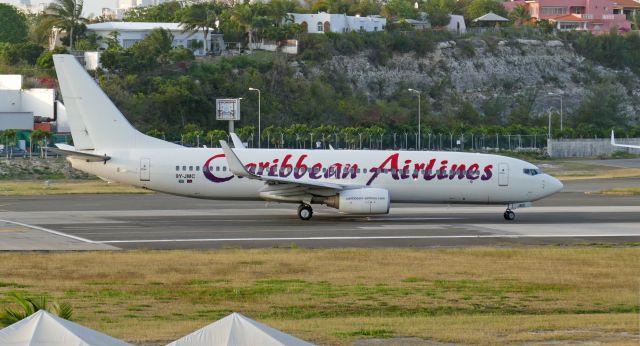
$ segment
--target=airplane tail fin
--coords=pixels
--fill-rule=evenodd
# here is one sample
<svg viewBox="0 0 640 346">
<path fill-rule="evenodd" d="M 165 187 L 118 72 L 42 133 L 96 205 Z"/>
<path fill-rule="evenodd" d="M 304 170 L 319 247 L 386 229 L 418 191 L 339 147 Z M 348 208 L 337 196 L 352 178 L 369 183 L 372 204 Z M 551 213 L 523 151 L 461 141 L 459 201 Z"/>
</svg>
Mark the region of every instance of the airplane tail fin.
<svg viewBox="0 0 640 346">
<path fill-rule="evenodd" d="M 92 78 L 72 55 L 54 55 L 53 59 L 73 139 L 76 150 L 99 150 L 107 148 L 157 148 L 176 147 L 177 145 L 154 138 L 141 133 L 134 128 Z"/>
</svg>

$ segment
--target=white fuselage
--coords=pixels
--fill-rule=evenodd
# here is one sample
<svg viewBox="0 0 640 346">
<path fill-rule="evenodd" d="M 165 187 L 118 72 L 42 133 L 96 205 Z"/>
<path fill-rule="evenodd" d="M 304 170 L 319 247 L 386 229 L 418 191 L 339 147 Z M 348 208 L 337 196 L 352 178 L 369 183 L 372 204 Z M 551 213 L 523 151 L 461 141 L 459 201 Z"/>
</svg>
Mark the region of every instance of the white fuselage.
<svg viewBox="0 0 640 346">
<path fill-rule="evenodd" d="M 562 185 L 558 180 L 546 174 L 526 174 L 525 169 L 536 169 L 534 165 L 521 160 L 497 155 L 469 153 L 421 151 L 323 150 L 267 149 L 236 149 L 235 153 L 249 171 L 258 175 L 282 177 L 301 182 L 326 182 L 340 185 L 382 188 L 388 190 L 391 202 L 501 204 L 535 201 L 561 190 Z M 156 149 L 124 149 L 103 150 L 111 159 L 105 162 L 89 162 L 76 158 L 69 158 L 73 167 L 107 179 L 171 194 L 210 199 L 263 200 L 260 192 L 266 186 L 263 181 L 233 176 L 221 149 L 211 148 L 187 148 L 177 147 Z"/>
</svg>

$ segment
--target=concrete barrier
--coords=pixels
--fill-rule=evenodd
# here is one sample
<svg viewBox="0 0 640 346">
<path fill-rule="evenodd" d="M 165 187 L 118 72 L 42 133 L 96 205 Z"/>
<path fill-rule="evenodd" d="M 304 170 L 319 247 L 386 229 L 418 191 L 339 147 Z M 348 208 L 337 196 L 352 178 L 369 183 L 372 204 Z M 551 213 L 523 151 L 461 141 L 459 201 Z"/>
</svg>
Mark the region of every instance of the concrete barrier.
<svg viewBox="0 0 640 346">
<path fill-rule="evenodd" d="M 610 156 L 615 152 L 625 152 L 633 154 L 640 154 L 640 149 L 635 149 L 612 146 L 609 138 L 604 139 L 553 139 L 548 141 L 548 152 L 550 157 L 560 158 L 571 157 L 585 157 Z M 640 138 L 617 138 L 615 143 L 622 144 L 640 145 Z"/>
</svg>

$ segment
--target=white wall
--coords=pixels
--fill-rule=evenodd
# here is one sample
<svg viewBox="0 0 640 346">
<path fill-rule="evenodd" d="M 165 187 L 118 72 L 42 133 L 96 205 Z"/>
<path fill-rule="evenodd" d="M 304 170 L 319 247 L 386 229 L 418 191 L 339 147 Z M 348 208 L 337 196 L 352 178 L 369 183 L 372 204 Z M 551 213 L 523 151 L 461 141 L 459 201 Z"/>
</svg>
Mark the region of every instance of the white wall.
<svg viewBox="0 0 640 346">
<path fill-rule="evenodd" d="M 20 90 L 0 90 L 0 112 L 22 112 L 21 94 Z"/>
<path fill-rule="evenodd" d="M 464 19 L 464 17 L 460 15 L 450 15 L 450 21 L 446 28 L 450 31 L 457 32 L 458 32 L 458 29 L 460 34 L 467 32 L 466 31 L 466 27 Z"/>
<path fill-rule="evenodd" d="M 151 31 L 135 31 L 117 30 L 120 34 L 118 38 L 120 45 L 125 48 L 129 48 L 136 42 L 143 40 Z M 170 30 L 174 38 L 172 45 L 173 47 L 177 47 L 181 46 L 187 49 L 187 40 L 195 40 L 204 41 L 204 35 L 201 30 L 195 33 Z M 104 38 L 108 38 L 110 34 L 113 30 L 93 30 L 97 35 L 103 38 L 99 48 L 106 49 L 108 45 L 104 42 Z M 204 49 L 199 49 L 194 51 L 194 55 L 199 56 L 204 55 Z M 210 47 L 211 41 L 211 32 L 207 37 L 207 43 Z"/>
<path fill-rule="evenodd" d="M 22 111 L 31 112 L 35 116 L 53 119 L 54 117 L 54 111 L 53 106 L 55 99 L 55 94 L 53 89 L 27 89 L 22 91 Z"/>
<path fill-rule="evenodd" d="M 12 129 L 21 130 L 29 130 L 33 129 L 33 117 L 32 113 L 26 112 L 10 112 L 4 113 L 0 113 L 0 130 Z"/>
<path fill-rule="evenodd" d="M 332 14 L 321 12 L 320 13 L 310 14 L 290 13 L 293 17 L 295 23 L 300 24 L 306 21 L 308 28 L 308 33 L 324 33 L 324 23 L 329 22 L 331 32 L 338 33 L 350 31 L 358 31 L 363 30 L 369 32 L 378 31 L 382 31 L 386 25 L 386 18 L 371 16 L 364 17 L 352 16 L 347 16 L 343 14 Z M 322 30 L 318 30 L 318 22 L 323 23 Z"/>
<path fill-rule="evenodd" d="M 22 75 L 0 75 L 0 90 L 20 90 L 22 87 Z"/>
<path fill-rule="evenodd" d="M 56 131 L 59 133 L 69 133 L 71 132 L 68 120 L 66 109 L 63 103 L 56 101 L 57 107 L 57 112 Z"/>
<path fill-rule="evenodd" d="M 102 52 L 90 52 L 88 51 L 84 53 L 85 63 L 85 69 L 88 70 L 92 71 L 102 67 L 99 61 L 101 53 Z"/>
</svg>

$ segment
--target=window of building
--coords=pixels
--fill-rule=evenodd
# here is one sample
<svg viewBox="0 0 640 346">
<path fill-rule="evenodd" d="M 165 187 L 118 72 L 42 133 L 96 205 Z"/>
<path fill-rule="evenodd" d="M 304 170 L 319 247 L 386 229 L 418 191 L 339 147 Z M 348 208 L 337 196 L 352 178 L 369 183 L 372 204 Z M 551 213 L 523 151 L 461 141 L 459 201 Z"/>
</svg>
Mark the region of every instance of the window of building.
<svg viewBox="0 0 640 346">
<path fill-rule="evenodd" d="M 122 42 L 122 47 L 126 49 L 131 47 L 136 43 L 140 41 L 139 39 L 123 39 Z"/>
<path fill-rule="evenodd" d="M 563 15 L 567 14 L 567 8 L 565 7 L 542 7 L 540 12 L 544 15 Z"/>
<path fill-rule="evenodd" d="M 559 28 L 563 30 L 572 30 L 579 29 L 582 27 L 582 23 L 570 22 L 560 22 L 559 24 Z"/>
<path fill-rule="evenodd" d="M 323 28 L 324 30 L 323 24 L 322 22 L 318 22 L 317 25 L 317 30 L 318 32 L 322 32 L 324 31 Z"/>
</svg>

